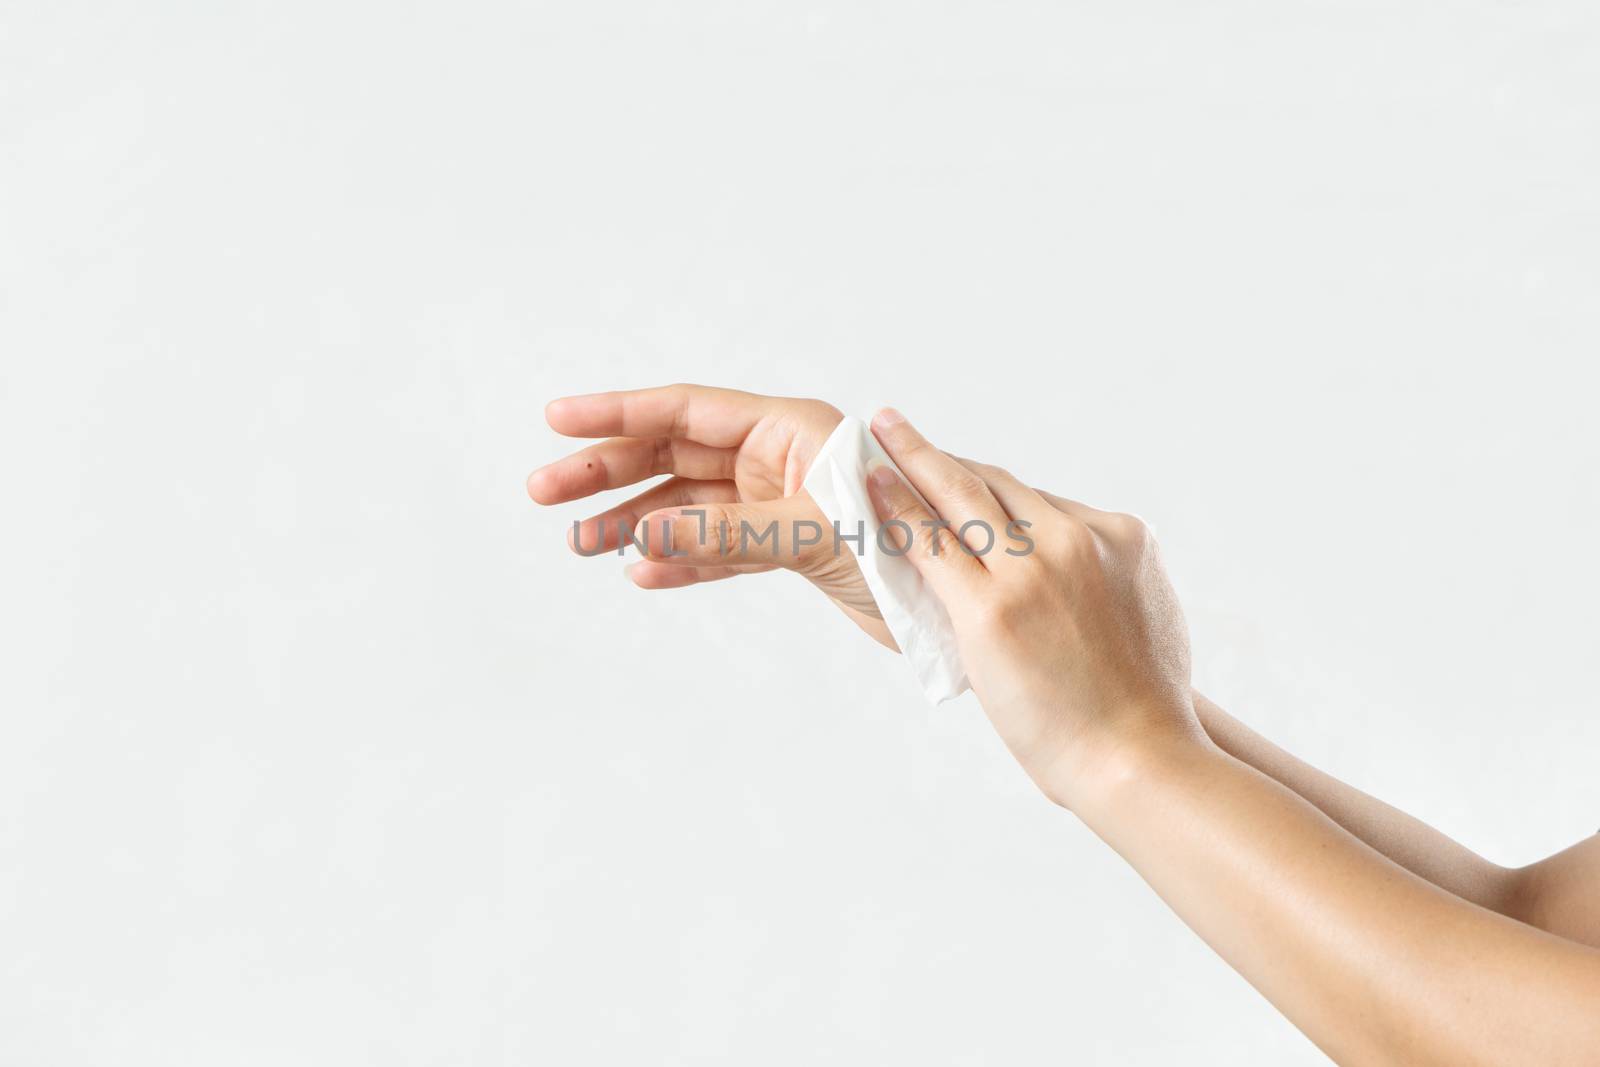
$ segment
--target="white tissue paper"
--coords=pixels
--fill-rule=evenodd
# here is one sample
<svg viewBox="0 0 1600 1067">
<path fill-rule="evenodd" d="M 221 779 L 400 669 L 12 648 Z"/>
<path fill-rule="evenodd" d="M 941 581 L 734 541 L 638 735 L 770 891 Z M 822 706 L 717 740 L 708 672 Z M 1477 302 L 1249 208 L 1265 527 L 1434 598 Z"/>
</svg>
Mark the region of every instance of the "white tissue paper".
<svg viewBox="0 0 1600 1067">
<path fill-rule="evenodd" d="M 855 541 L 838 542 L 840 551 L 859 552 L 857 559 L 869 589 L 888 628 L 930 702 L 937 704 L 964 693 L 969 687 L 948 613 L 909 559 L 882 550 L 878 541 L 879 524 L 865 486 L 869 472 L 882 464 L 898 470 L 862 420 L 847 416 L 834 430 L 811 465 L 802 486 L 843 536 L 865 531 L 859 549 Z"/>
</svg>

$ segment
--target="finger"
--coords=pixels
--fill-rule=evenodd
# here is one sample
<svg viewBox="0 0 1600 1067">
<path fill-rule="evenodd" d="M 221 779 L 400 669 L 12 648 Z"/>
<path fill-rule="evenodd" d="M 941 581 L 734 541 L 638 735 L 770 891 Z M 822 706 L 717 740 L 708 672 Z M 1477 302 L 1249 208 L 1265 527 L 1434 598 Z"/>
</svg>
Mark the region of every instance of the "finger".
<svg viewBox="0 0 1600 1067">
<path fill-rule="evenodd" d="M 982 479 L 1010 518 L 1036 521 L 1039 516 L 1052 510 L 1052 505 L 1036 490 L 1030 487 L 1002 468 L 956 456 L 952 456 L 961 464 Z"/>
<path fill-rule="evenodd" d="M 749 573 L 757 573 L 774 568 L 766 566 L 738 567 L 732 566 L 712 566 L 706 567 L 680 566 L 654 560 L 642 559 L 630 563 L 625 569 L 625 573 L 633 583 L 641 589 L 654 590 L 681 588 L 697 584 L 722 580 Z"/>
<path fill-rule="evenodd" d="M 606 511 L 584 520 L 568 531 L 568 545 L 575 551 L 587 556 L 613 550 L 622 544 L 623 534 L 634 530 L 643 516 L 661 508 L 719 503 L 738 499 L 737 489 L 731 481 L 699 481 L 673 477 Z"/>
<path fill-rule="evenodd" d="M 713 387 L 681 384 L 647 389 L 610 392 L 561 398 L 548 403 L 545 411 L 547 423 L 560 434 L 576 437 L 667 437 L 688 439 L 723 448 L 738 445 L 755 425 L 778 402 L 773 398 Z"/>
<path fill-rule="evenodd" d="M 833 528 L 808 495 L 803 492 L 768 502 L 710 502 L 691 507 L 672 507 L 647 514 L 638 524 L 634 536 L 642 555 L 652 559 L 693 566 L 764 565 L 804 571 L 828 555 L 857 550 L 857 543 L 836 540 Z"/>
<path fill-rule="evenodd" d="M 868 479 L 868 491 L 878 518 L 884 525 L 882 535 L 889 552 L 909 558 L 942 601 L 968 594 L 974 582 L 986 573 L 981 562 L 961 549 L 947 523 L 938 520 L 905 481 L 889 466 L 883 465 L 873 470 Z"/>
<path fill-rule="evenodd" d="M 588 447 L 533 472 L 527 479 L 528 494 L 539 504 L 550 505 L 586 497 L 602 491 L 630 485 L 661 474 L 670 474 L 701 481 L 729 479 L 733 477 L 736 452 L 732 449 L 714 447 L 687 440 L 658 437 L 654 438 L 613 438 Z"/>
<path fill-rule="evenodd" d="M 948 520 L 958 532 L 969 524 L 987 524 L 988 532 L 970 528 L 962 540 L 978 552 L 1005 523 L 1007 517 L 1003 508 L 980 478 L 948 455 L 933 446 L 894 408 L 886 408 L 875 414 L 872 424 L 873 433 L 910 482 L 943 520 Z"/>
</svg>

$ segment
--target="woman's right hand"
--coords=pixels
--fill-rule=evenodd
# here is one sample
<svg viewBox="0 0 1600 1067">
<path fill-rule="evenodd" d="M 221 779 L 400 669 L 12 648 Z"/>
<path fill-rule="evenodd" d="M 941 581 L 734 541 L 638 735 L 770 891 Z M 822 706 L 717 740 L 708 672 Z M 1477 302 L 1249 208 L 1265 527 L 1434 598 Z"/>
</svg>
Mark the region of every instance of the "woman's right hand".
<svg viewBox="0 0 1600 1067">
<path fill-rule="evenodd" d="M 1073 808 L 1103 774 L 1127 765 L 1123 758 L 1150 744 L 1198 742 L 1205 737 L 1192 707 L 1187 629 L 1180 606 L 1162 567 L 1158 547 L 1146 524 L 1134 516 L 1107 512 L 1034 490 L 1000 468 L 953 458 L 934 447 L 899 414 L 888 408 L 873 419 L 873 432 L 934 512 L 887 465 L 871 473 L 869 491 L 887 536 L 915 565 L 949 612 L 971 683 L 990 719 L 1014 755 L 1048 797 Z M 1033 547 L 1021 549 L 1003 534 L 1013 524 L 1024 527 Z"/>
</svg>

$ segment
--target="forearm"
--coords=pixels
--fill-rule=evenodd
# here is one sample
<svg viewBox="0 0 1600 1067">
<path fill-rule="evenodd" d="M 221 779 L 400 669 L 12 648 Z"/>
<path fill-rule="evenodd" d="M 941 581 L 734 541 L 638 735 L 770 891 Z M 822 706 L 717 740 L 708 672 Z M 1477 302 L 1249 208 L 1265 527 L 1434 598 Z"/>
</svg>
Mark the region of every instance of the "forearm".
<svg viewBox="0 0 1600 1067">
<path fill-rule="evenodd" d="M 1410 872 L 1464 899 L 1498 912 L 1518 917 L 1518 873 L 1488 861 L 1424 823 L 1302 761 L 1258 735 L 1199 693 L 1194 693 L 1194 707 L 1207 734 L 1220 749 L 1291 790 L 1361 841 Z"/>
<path fill-rule="evenodd" d="M 1137 756 L 1115 761 L 1072 807 L 1097 834 L 1121 854 L 1192 928 L 1316 1043 L 1341 1063 L 1591 1063 L 1600 1039 L 1600 953 L 1486 911 L 1404 870 L 1352 836 L 1301 796 L 1201 739 L 1141 748 Z"/>
<path fill-rule="evenodd" d="M 1192 928 L 1319 1045 L 1345 1063 L 1592 1063 L 1600 1037 L 1600 953 L 1480 907 L 1413 874 L 1360 841 L 1297 793 L 1228 754 L 1211 741 L 1191 706 L 1187 630 L 1148 527 L 1137 518 L 1039 494 L 1007 471 L 953 458 L 931 445 L 900 413 L 887 409 L 874 418 L 873 431 L 904 477 L 887 464 L 873 469 L 867 483 L 876 515 L 950 614 L 974 688 L 999 736 L 1046 795 L 1071 810 L 1127 860 Z M 1039 551 L 981 559 L 959 550 L 956 529 L 997 520 L 1025 521 Z"/>
</svg>

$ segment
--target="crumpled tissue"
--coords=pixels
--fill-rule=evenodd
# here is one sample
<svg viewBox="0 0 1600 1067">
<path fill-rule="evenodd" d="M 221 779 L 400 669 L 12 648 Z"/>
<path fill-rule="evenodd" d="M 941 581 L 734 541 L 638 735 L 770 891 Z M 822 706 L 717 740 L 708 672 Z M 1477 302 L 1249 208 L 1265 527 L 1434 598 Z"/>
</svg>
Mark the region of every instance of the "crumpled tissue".
<svg viewBox="0 0 1600 1067">
<path fill-rule="evenodd" d="M 857 561 L 881 615 L 929 701 L 935 704 L 954 698 L 970 688 L 948 612 L 908 558 L 894 553 L 892 542 L 879 543 L 879 524 L 865 486 L 869 472 L 883 464 L 899 470 L 862 420 L 847 416 L 834 430 L 807 471 L 803 486 L 841 535 L 852 537 L 861 530 L 861 542 L 833 540 L 839 551 L 858 552 Z"/>
</svg>

